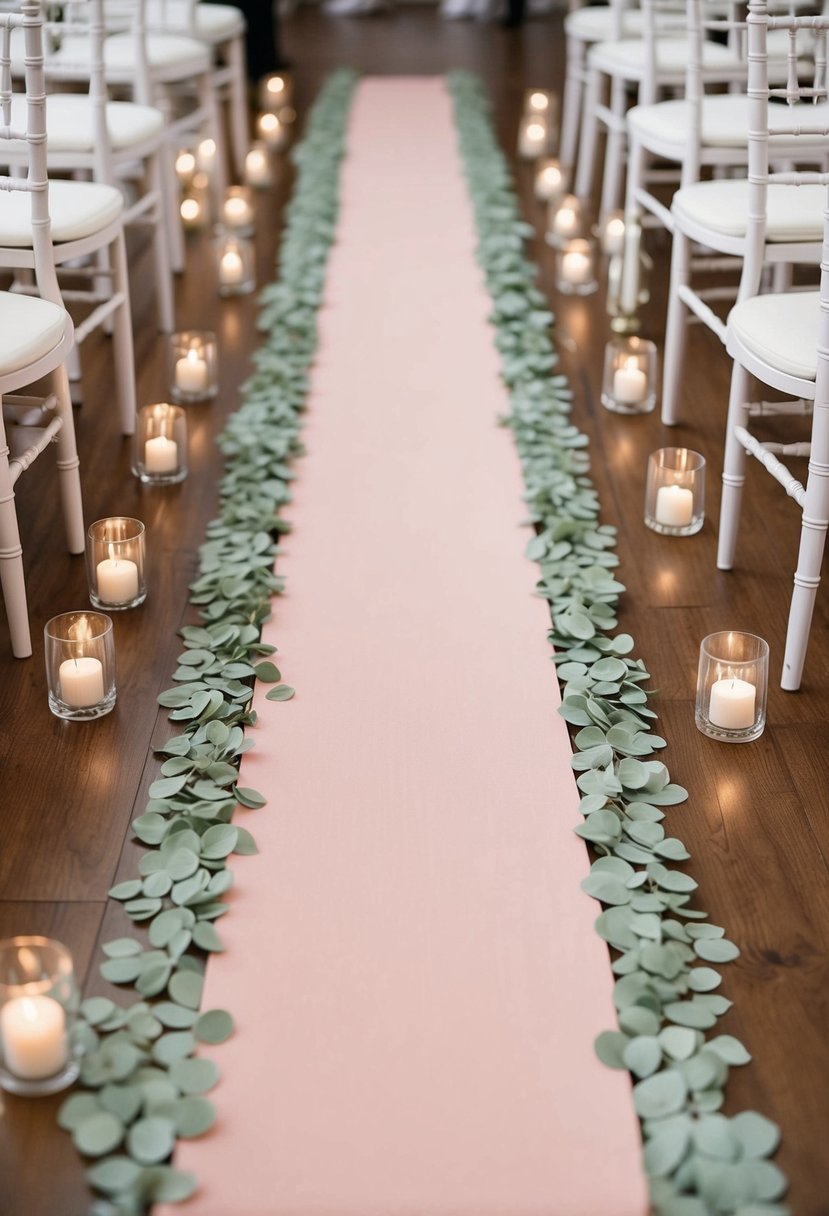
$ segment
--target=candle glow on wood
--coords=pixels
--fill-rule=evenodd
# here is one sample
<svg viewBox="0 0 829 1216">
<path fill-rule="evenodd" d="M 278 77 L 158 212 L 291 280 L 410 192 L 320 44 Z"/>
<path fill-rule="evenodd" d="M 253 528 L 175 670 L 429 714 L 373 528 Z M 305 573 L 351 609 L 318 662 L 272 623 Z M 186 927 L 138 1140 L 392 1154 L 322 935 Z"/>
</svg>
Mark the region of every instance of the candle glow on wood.
<svg viewBox="0 0 829 1216">
<path fill-rule="evenodd" d="M 58 1073 L 67 1062 L 69 1051 L 64 1010 L 56 999 L 43 995 L 24 996 L 7 1001 L 0 1010 L 0 1037 L 5 1065 L 9 1072 L 24 1080 L 40 1080 Z"/>
</svg>

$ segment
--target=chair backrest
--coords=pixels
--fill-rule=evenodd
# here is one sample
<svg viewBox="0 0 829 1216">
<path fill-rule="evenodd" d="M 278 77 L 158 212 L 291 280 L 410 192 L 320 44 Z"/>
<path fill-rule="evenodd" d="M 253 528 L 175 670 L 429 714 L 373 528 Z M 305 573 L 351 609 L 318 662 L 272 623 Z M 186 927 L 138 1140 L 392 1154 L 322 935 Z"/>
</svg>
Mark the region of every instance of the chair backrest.
<svg viewBox="0 0 829 1216">
<path fill-rule="evenodd" d="M 729 39 L 731 53 L 706 63 L 703 44 L 713 35 L 720 37 L 724 31 L 735 25 L 739 6 L 736 0 L 699 0 L 694 11 L 694 4 L 685 0 L 642 0 L 643 20 L 643 37 L 645 49 L 645 70 L 639 93 L 639 104 L 653 104 L 658 98 L 660 86 L 664 81 L 666 70 L 671 79 L 676 77 L 675 55 L 666 61 L 660 50 L 663 40 L 681 37 L 687 42 L 685 86 L 687 95 L 693 79 L 701 90 L 703 82 L 722 84 L 741 83 L 745 81 L 746 71 L 743 57 Z"/>
<path fill-rule="evenodd" d="M 41 296 L 63 306 L 53 256 L 49 207 L 47 165 L 45 97 L 43 62 L 43 21 L 39 0 L 22 0 L 17 12 L 0 12 L 0 163 L 4 163 L 3 143 L 25 145 L 27 176 L 0 175 L 0 191 L 28 191 L 30 198 L 36 283 Z M 12 101 L 15 83 L 12 72 L 12 37 L 17 30 L 23 33 L 25 58 L 23 82 L 26 97 L 25 122 L 22 128 L 12 122 Z"/>
<path fill-rule="evenodd" d="M 749 101 L 748 150 L 749 208 L 747 247 L 739 295 L 740 300 L 758 293 L 763 267 L 769 181 L 791 185 L 820 184 L 829 187 L 829 173 L 817 170 L 775 171 L 770 167 L 770 141 L 785 142 L 786 158 L 792 165 L 825 164 L 829 148 L 829 91 L 827 87 L 827 40 L 829 36 L 829 15 L 770 15 L 767 0 L 749 0 L 748 24 L 748 97 Z M 768 59 L 768 34 L 776 29 L 788 32 L 787 81 L 781 88 L 770 85 Z M 825 228 L 822 282 L 826 279 L 826 244 L 829 234 Z"/>
</svg>

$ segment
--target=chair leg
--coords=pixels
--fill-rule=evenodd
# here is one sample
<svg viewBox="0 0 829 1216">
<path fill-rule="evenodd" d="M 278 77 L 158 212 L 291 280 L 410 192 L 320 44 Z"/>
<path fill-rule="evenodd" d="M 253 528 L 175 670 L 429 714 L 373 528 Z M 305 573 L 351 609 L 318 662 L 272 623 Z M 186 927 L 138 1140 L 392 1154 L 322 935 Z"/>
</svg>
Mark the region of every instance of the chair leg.
<svg viewBox="0 0 829 1216">
<path fill-rule="evenodd" d="M 624 80 L 620 77 L 613 77 L 611 81 L 611 100 L 610 104 L 613 120 L 608 130 L 604 165 L 600 217 L 604 218 L 612 211 L 618 208 L 622 195 L 622 185 L 624 170 L 624 151 L 626 140 L 625 126 L 626 88 Z"/>
<path fill-rule="evenodd" d="M 584 63 L 586 51 L 586 44 L 580 40 L 570 38 L 567 45 L 567 63 L 562 108 L 562 122 L 559 154 L 562 165 L 571 170 L 575 164 L 578 141 L 579 128 L 582 118 L 582 104 L 584 88 Z"/>
<path fill-rule="evenodd" d="M 113 328 L 113 355 L 115 368 L 117 398 L 123 435 L 132 435 L 135 429 L 136 403 L 135 367 L 128 272 L 123 228 L 112 243 L 113 290 L 124 298 L 114 315 Z"/>
<path fill-rule="evenodd" d="M 799 553 L 789 617 L 781 683 L 783 690 L 796 691 L 800 686 L 816 596 L 819 583 L 829 517 L 829 402 L 819 406 L 816 401 L 812 432 L 812 454 L 810 459 L 803 513 Z"/>
<path fill-rule="evenodd" d="M 599 121 L 597 111 L 601 96 L 602 82 L 602 74 L 596 69 L 589 69 L 583 107 L 580 144 L 574 193 L 581 199 L 588 201 L 592 194 Z"/>
<path fill-rule="evenodd" d="M 155 153 L 148 159 L 147 168 L 148 187 L 156 199 L 150 214 L 154 227 L 152 246 L 154 262 L 157 317 L 158 330 L 163 333 L 171 333 L 175 328 L 174 293 L 171 269 L 171 259 L 168 248 L 168 232 L 165 220 L 163 171 L 159 154 Z"/>
<path fill-rule="evenodd" d="M 748 420 L 748 403 L 749 376 L 745 368 L 735 361 L 733 369 L 726 431 L 723 474 L 723 490 L 721 507 L 717 567 L 726 571 L 733 566 L 745 474 L 746 452 L 734 434 L 736 426 L 745 426 Z"/>
<path fill-rule="evenodd" d="M 688 326 L 687 308 L 679 296 L 679 288 L 688 286 L 690 275 L 690 240 L 675 226 L 673 238 L 668 307 L 667 312 L 664 356 L 661 417 L 663 424 L 673 426 L 679 421 L 682 378 L 685 360 Z"/>
<path fill-rule="evenodd" d="M 9 449 L 5 436 L 5 431 L 0 416 L 0 582 L 8 621 L 12 651 L 16 658 L 26 658 L 32 654 L 31 634 L 29 626 L 21 547 L 9 465 Z"/>
<path fill-rule="evenodd" d="M 62 420 L 62 425 L 57 435 L 56 450 L 56 459 L 68 549 L 71 554 L 83 554 L 85 547 L 85 535 L 78 458 L 68 380 L 65 367 L 60 365 L 49 377 L 49 386 L 57 400 L 56 412 Z"/>
<path fill-rule="evenodd" d="M 226 44 L 226 57 L 230 75 L 229 92 L 231 140 L 235 173 L 239 180 L 244 180 L 245 161 L 249 144 L 248 107 L 247 100 L 246 66 L 244 45 L 242 37 L 236 37 Z"/>
</svg>

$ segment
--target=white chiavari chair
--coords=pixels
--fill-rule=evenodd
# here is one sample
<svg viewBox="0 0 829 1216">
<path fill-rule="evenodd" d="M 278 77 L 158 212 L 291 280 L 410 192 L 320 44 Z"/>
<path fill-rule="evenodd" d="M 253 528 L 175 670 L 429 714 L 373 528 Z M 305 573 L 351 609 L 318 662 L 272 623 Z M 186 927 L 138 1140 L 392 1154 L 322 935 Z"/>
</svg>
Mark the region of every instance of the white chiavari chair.
<svg viewBox="0 0 829 1216">
<path fill-rule="evenodd" d="M 829 140 L 829 117 L 827 113 L 826 44 L 829 17 L 769 16 L 766 0 L 750 0 L 748 23 L 749 69 L 749 216 L 746 254 L 738 301 L 728 316 L 726 347 L 734 361 L 725 446 L 721 515 L 717 565 L 730 570 L 734 560 L 747 453 L 773 476 L 802 510 L 802 525 L 781 682 L 783 689 L 796 690 L 800 686 L 829 522 L 829 195 L 829 173 L 791 170 L 775 174 L 769 167 L 773 141 L 784 134 L 795 145 L 806 142 L 804 160 L 810 160 L 810 143 Z M 759 294 L 766 247 L 767 203 L 770 189 L 777 184 L 793 193 L 817 184 L 824 192 L 823 248 L 819 291 Z M 812 412 L 811 442 L 763 443 L 748 430 L 751 415 L 798 412 L 803 408 Z M 767 35 L 785 29 L 791 45 L 791 73 L 784 89 L 770 88 L 767 59 Z M 801 33 L 816 39 L 820 49 L 814 57 L 812 84 L 804 85 L 796 45 Z M 750 377 L 795 399 L 778 407 L 771 403 L 749 404 Z M 781 458 L 808 456 L 808 472 L 805 485 L 794 476 Z M 794 146 L 790 163 L 799 165 L 801 157 Z M 773 104 L 782 97 L 787 107 Z"/>
<path fill-rule="evenodd" d="M 34 271 L 40 294 L 37 298 L 0 291 L 0 556 L 0 578 L 14 656 L 23 658 L 32 653 L 20 538 L 15 501 L 15 487 L 21 474 L 49 447 L 55 447 L 58 478 L 70 553 L 82 553 L 85 544 L 79 471 L 66 365 L 73 341 L 72 321 L 62 304 L 52 256 L 47 172 L 41 13 L 36 0 L 23 0 L 18 12 L 0 13 L 0 163 L 8 141 L 23 142 L 27 149 L 26 176 L 0 178 L 3 195 L 24 192 L 30 205 L 33 237 Z M 12 78 L 10 68 L 10 34 L 21 29 L 25 42 L 25 111 L 20 125 L 12 119 Z M 19 390 L 45 378 L 48 390 L 46 397 L 17 396 Z"/>
</svg>

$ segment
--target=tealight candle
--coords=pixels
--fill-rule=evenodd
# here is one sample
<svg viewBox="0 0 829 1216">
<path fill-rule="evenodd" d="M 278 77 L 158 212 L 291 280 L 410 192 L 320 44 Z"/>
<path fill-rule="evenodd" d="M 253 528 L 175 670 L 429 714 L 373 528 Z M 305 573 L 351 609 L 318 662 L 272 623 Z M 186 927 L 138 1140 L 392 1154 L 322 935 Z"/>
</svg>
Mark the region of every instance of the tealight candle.
<svg viewBox="0 0 829 1216">
<path fill-rule="evenodd" d="M 232 187 L 228 191 L 224 201 L 222 214 L 225 226 L 230 230 L 239 231 L 251 230 L 253 224 L 254 212 L 249 191 L 244 187 Z"/>
<path fill-rule="evenodd" d="M 532 115 L 522 120 L 519 127 L 518 153 L 521 158 L 531 160 L 542 156 L 547 149 L 549 138 L 549 128 L 545 118 L 541 116 Z"/>
<path fill-rule="evenodd" d="M 527 113 L 548 115 L 552 109 L 554 96 L 550 91 L 546 90 L 535 89 L 527 92 L 525 99 L 525 110 Z"/>
<path fill-rule="evenodd" d="M 219 268 L 220 282 L 226 286 L 230 286 L 242 282 L 244 274 L 244 263 L 240 253 L 235 247 L 227 248 L 222 254 Z"/>
<path fill-rule="evenodd" d="M 556 285 L 559 291 L 568 294 L 587 295 L 596 289 L 594 243 L 588 239 L 576 238 L 565 243 L 557 250 L 556 261 Z"/>
<path fill-rule="evenodd" d="M 180 215 L 185 228 L 192 230 L 196 229 L 202 226 L 205 218 L 204 211 L 201 201 L 192 195 L 188 195 L 180 202 Z"/>
<path fill-rule="evenodd" d="M 212 170 L 215 164 L 217 149 L 216 141 L 211 138 L 205 138 L 198 144 L 196 155 L 196 161 L 199 169 L 203 172 L 209 174 Z"/>
<path fill-rule="evenodd" d="M 197 349 L 191 347 L 184 356 L 176 361 L 174 375 L 176 389 L 186 394 L 197 394 L 207 388 L 209 376 L 207 362 L 199 353 Z"/>
<path fill-rule="evenodd" d="M 268 111 L 261 114 L 257 122 L 257 130 L 268 146 L 277 150 L 283 147 L 287 141 L 288 132 L 277 114 Z"/>
<path fill-rule="evenodd" d="M 250 185 L 261 188 L 270 185 L 272 180 L 270 164 L 264 145 L 254 144 L 248 152 L 245 161 L 245 179 Z"/>
<path fill-rule="evenodd" d="M 639 366 L 638 360 L 634 357 L 624 359 L 624 363 L 615 370 L 613 378 L 613 395 L 618 403 L 629 405 L 641 403 L 646 398 L 648 386 L 646 373 Z"/>
<path fill-rule="evenodd" d="M 164 435 L 161 435 L 147 439 L 144 446 L 144 467 L 147 473 L 154 474 L 166 473 L 175 471 L 178 466 L 178 446 L 176 441 Z"/>
<path fill-rule="evenodd" d="M 561 245 L 575 236 L 579 235 L 582 229 L 583 217 L 583 211 L 580 200 L 575 196 L 570 194 L 565 196 L 558 205 L 555 201 L 551 204 L 549 219 L 550 240 L 555 245 Z"/>
<path fill-rule="evenodd" d="M 580 285 L 589 282 L 592 277 L 592 260 L 589 253 L 579 250 L 573 250 L 562 253 L 562 273 L 564 278 L 573 285 Z"/>
<path fill-rule="evenodd" d="M 563 194 L 566 187 L 566 174 L 557 160 L 553 159 L 547 159 L 539 162 L 535 178 L 534 189 L 536 198 L 541 201 L 551 202 L 557 200 Z"/>
<path fill-rule="evenodd" d="M 260 81 L 260 103 L 263 109 L 271 109 L 283 107 L 287 103 L 291 101 L 292 93 L 292 78 L 284 73 L 277 72 L 269 74 Z"/>
<path fill-rule="evenodd" d="M 71 708 L 87 708 L 101 702 L 104 697 L 104 684 L 102 663 L 97 659 L 88 655 L 64 660 L 60 666 L 58 676 L 61 699 Z"/>
<path fill-rule="evenodd" d="M 625 225 L 623 216 L 619 214 L 611 214 L 606 220 L 602 231 L 601 244 L 603 252 L 609 256 L 619 255 L 624 251 Z"/>
<path fill-rule="evenodd" d="M 39 1080 L 53 1076 L 66 1066 L 70 1054 L 66 1030 L 66 1016 L 63 1008 L 56 999 L 44 995 L 14 997 L 0 1008 L 0 1037 L 5 1065 L 9 1072 L 23 1080 Z"/>
<path fill-rule="evenodd" d="M 694 498 L 692 490 L 678 485 L 664 485 L 657 490 L 654 515 L 657 522 L 663 525 L 671 527 L 685 527 L 692 522 L 694 511 Z"/>
<path fill-rule="evenodd" d="M 756 690 L 755 685 L 743 679 L 733 678 L 726 678 L 714 682 L 711 687 L 708 717 L 711 724 L 725 729 L 740 730 L 753 726 L 755 716 Z"/>
<path fill-rule="evenodd" d="M 139 592 L 139 574 L 137 564 L 131 560 L 112 555 L 99 563 L 96 568 L 97 596 L 102 604 L 115 605 L 123 604 L 135 599 Z M 114 553 L 114 546 L 110 546 L 111 553 Z"/>
<path fill-rule="evenodd" d="M 187 149 L 183 149 L 178 153 L 175 163 L 175 172 L 180 182 L 184 185 L 188 184 L 192 178 L 196 170 L 196 158 L 192 152 Z"/>
</svg>

